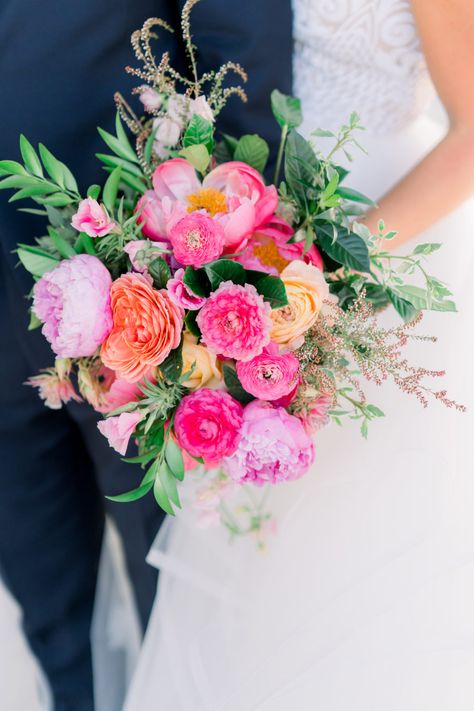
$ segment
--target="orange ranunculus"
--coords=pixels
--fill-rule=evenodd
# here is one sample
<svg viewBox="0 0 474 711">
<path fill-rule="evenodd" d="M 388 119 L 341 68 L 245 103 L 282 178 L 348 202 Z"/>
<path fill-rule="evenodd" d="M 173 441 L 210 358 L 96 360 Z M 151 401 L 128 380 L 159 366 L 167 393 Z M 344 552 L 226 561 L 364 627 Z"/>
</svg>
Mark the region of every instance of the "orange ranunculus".
<svg viewBox="0 0 474 711">
<path fill-rule="evenodd" d="M 146 374 L 150 367 L 161 364 L 173 349 L 179 346 L 183 324 L 183 310 L 172 302 L 165 290 L 158 291 L 151 286 L 147 278 L 141 274 L 125 274 L 116 280 L 111 287 L 111 305 L 113 316 L 113 329 L 102 346 L 101 357 L 104 364 L 118 373 L 125 381 L 136 382 Z"/>
</svg>

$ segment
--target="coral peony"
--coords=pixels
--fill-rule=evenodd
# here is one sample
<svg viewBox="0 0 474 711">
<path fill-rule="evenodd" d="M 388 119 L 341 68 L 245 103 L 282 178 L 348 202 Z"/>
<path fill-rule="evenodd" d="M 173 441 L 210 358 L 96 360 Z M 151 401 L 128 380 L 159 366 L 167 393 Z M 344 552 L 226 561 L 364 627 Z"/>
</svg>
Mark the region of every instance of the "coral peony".
<svg viewBox="0 0 474 711">
<path fill-rule="evenodd" d="M 256 290 L 254 286 L 250 285 L 242 286 L 229 281 L 221 283 L 217 290 L 211 294 L 197 316 L 197 322 L 202 334 L 202 341 L 215 353 L 230 358 L 246 361 L 260 354 L 270 340 L 271 318 L 271 307 Z"/>
<path fill-rule="evenodd" d="M 123 413 L 118 416 L 108 418 L 99 422 L 97 426 L 99 430 L 108 440 L 110 446 L 123 456 L 125 455 L 129 442 L 130 438 L 142 416 L 140 412 L 133 412 L 131 413 Z"/>
<path fill-rule="evenodd" d="M 298 379 L 299 361 L 292 353 L 280 354 L 278 346 L 271 342 L 261 354 L 246 362 L 238 362 L 236 368 L 239 379 L 244 389 L 249 393 L 259 399 L 274 401 L 286 396 L 294 389 Z"/>
<path fill-rule="evenodd" d="M 78 255 L 62 261 L 52 270 L 44 274 L 34 287 L 33 309 L 38 318 L 44 322 L 42 333 L 50 343 L 53 350 L 60 358 L 92 356 L 110 332 L 112 325 L 112 317 L 110 303 L 110 288 L 113 281 L 108 271 L 98 258 L 90 255 Z"/>
<path fill-rule="evenodd" d="M 125 274 L 114 282 L 111 289 L 111 301 L 113 316 L 113 329 L 101 348 L 101 358 L 106 366 L 118 372 L 121 377 L 130 382 L 137 382 L 147 373 L 150 366 L 161 364 L 173 349 L 179 345 L 183 323 L 183 311 L 172 302 L 166 290 L 155 290 L 143 274 Z"/>
<path fill-rule="evenodd" d="M 170 230 L 169 237 L 176 260 L 183 265 L 199 267 L 216 259 L 222 254 L 224 246 L 224 232 L 220 224 L 202 213 L 196 212 L 187 215 L 178 221 Z"/>
<path fill-rule="evenodd" d="M 195 294 L 185 285 L 183 280 L 184 276 L 184 269 L 180 268 L 175 272 L 174 277 L 168 280 L 167 285 L 167 289 L 171 299 L 177 305 L 185 309 L 192 310 L 198 310 L 203 306 L 206 301 L 206 297 L 200 297 Z"/>
<path fill-rule="evenodd" d="M 213 381 L 217 382 L 222 380 L 222 374 L 218 366 L 216 355 L 210 351 L 203 345 L 198 343 L 198 339 L 186 331 L 183 337 L 183 347 L 182 351 L 183 363 L 183 374 L 192 371 L 188 379 L 183 382 L 183 386 L 189 389 L 194 390 L 205 386 Z"/>
<path fill-rule="evenodd" d="M 84 232 L 91 237 L 101 237 L 111 233 L 116 228 L 116 223 L 110 219 L 105 208 L 94 199 L 89 197 L 80 202 L 77 212 L 73 215 L 71 223 L 74 228 L 80 232 Z"/>
<path fill-rule="evenodd" d="M 217 465 L 223 457 L 233 455 L 239 443 L 243 409 L 241 405 L 227 392 L 204 388 L 184 397 L 176 411 L 174 423 L 174 429 L 180 446 L 193 456 L 202 457 L 208 466 Z"/>
<path fill-rule="evenodd" d="M 329 299 L 329 288 L 320 269 L 311 264 L 307 264 L 301 261 L 293 261 L 281 272 L 281 278 L 285 284 L 288 301 L 288 305 L 272 312 L 273 325 L 271 333 L 272 340 L 278 343 L 288 345 L 293 348 L 299 347 L 302 343 L 306 332 L 315 322 L 321 310 L 324 300 Z"/>
<path fill-rule="evenodd" d="M 234 454 L 224 460 L 224 469 L 232 479 L 241 483 L 252 483 L 256 485 L 275 484 L 288 480 L 298 479 L 306 473 L 314 458 L 314 446 L 300 420 L 287 412 L 284 408 L 272 406 L 269 402 L 253 401 L 244 410 L 240 441 Z"/>
</svg>

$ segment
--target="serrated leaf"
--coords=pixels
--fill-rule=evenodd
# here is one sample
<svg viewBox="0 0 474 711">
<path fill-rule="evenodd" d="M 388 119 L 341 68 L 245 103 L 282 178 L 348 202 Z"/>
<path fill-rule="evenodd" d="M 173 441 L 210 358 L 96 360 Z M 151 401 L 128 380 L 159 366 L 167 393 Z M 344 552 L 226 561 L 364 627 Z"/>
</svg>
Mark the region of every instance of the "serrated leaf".
<svg viewBox="0 0 474 711">
<path fill-rule="evenodd" d="M 179 153 L 180 156 L 185 158 L 196 170 L 202 174 L 204 174 L 208 167 L 210 160 L 210 155 L 207 148 L 204 144 L 198 144 L 194 145 L 190 145 L 183 148 Z"/>
<path fill-rule="evenodd" d="M 31 144 L 22 133 L 20 136 L 20 150 L 26 169 L 35 176 L 43 177 L 43 169 L 37 153 Z"/>
<path fill-rule="evenodd" d="M 272 91 L 271 98 L 271 105 L 273 114 L 280 127 L 288 127 L 289 130 L 297 127 L 302 123 L 303 118 L 301 108 L 301 101 L 296 97 L 285 95 L 276 89 Z"/>
<path fill-rule="evenodd" d="M 153 491 L 155 499 L 158 504 L 164 511 L 170 515 L 174 516 L 175 515 L 174 511 L 162 482 L 159 476 L 156 476 L 155 481 L 153 485 Z"/>
<path fill-rule="evenodd" d="M 25 269 L 34 276 L 39 277 L 57 266 L 59 262 L 56 258 L 40 249 L 33 247 L 25 246 L 18 247 L 17 253 L 20 260 Z"/>
<path fill-rule="evenodd" d="M 237 262 L 227 259 L 222 259 L 205 265 L 203 268 L 211 284 L 212 291 L 216 290 L 223 281 L 231 281 L 236 284 L 243 285 L 246 283 L 246 273 L 244 267 Z"/>
<path fill-rule="evenodd" d="M 283 282 L 279 277 L 271 275 L 267 275 L 256 282 L 255 286 L 259 294 L 271 305 L 272 309 L 276 309 L 288 305 L 288 300 L 285 286 Z"/>
<path fill-rule="evenodd" d="M 256 398 L 252 395 L 246 392 L 242 385 L 234 368 L 224 363 L 223 369 L 224 381 L 229 394 L 242 404 L 247 404 Z"/>
<path fill-rule="evenodd" d="M 122 173 L 121 167 L 116 167 L 109 176 L 103 188 L 102 196 L 104 204 L 111 214 L 114 211 L 118 190 Z"/>
<path fill-rule="evenodd" d="M 333 241 L 333 226 L 320 225 L 316 230 L 317 238 L 317 242 L 330 258 L 342 265 L 354 270 L 363 272 L 370 273 L 370 259 L 367 245 L 363 239 L 356 234 L 344 229 L 337 230 L 336 240 Z"/>
<path fill-rule="evenodd" d="M 245 135 L 241 137 L 237 144 L 234 155 L 234 160 L 243 162 L 249 165 L 261 173 L 264 172 L 269 156 L 269 147 L 267 142 L 256 134 L 251 135 Z"/>
<path fill-rule="evenodd" d="M 214 130 L 212 124 L 197 114 L 193 114 L 192 118 L 187 127 L 183 137 L 183 146 L 186 147 L 194 145 L 203 144 L 207 149 L 210 154 L 212 154 L 213 146 L 213 134 Z"/>
<path fill-rule="evenodd" d="M 156 289 L 162 289 L 166 287 L 168 281 L 171 277 L 171 272 L 169 267 L 165 260 L 161 257 L 157 257 L 150 263 L 148 267 L 148 271 L 151 276 L 153 280 L 153 284 Z"/>
<path fill-rule="evenodd" d="M 188 266 L 185 270 L 183 279 L 184 283 L 192 292 L 198 296 L 205 297 L 209 296 L 211 289 L 211 284 L 204 270 L 197 270 Z"/>
</svg>

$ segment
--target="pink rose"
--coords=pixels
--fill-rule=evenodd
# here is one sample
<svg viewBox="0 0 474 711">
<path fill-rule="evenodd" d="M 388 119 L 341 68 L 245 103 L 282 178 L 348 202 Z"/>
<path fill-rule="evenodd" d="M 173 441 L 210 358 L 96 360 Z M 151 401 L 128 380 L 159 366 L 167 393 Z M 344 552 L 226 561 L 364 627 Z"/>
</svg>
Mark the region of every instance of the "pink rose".
<svg viewBox="0 0 474 711">
<path fill-rule="evenodd" d="M 183 279 L 184 275 L 184 269 L 181 268 L 176 271 L 173 278 L 169 279 L 167 283 L 167 290 L 171 299 L 176 305 L 189 310 L 198 310 L 203 306 L 206 301 L 206 298 L 195 295 L 184 283 Z"/>
<path fill-rule="evenodd" d="M 151 112 L 157 110 L 161 107 L 162 103 L 162 98 L 153 88 L 148 88 L 141 92 L 139 98 L 144 107 L 146 111 Z"/>
<path fill-rule="evenodd" d="M 223 457 L 231 455 L 236 449 L 240 438 L 239 432 L 242 422 L 243 407 L 231 395 L 223 391 L 202 388 L 183 398 L 176 411 L 174 423 L 174 429 L 179 445 L 191 455 L 203 458 L 207 466 L 217 465 Z"/>
<path fill-rule="evenodd" d="M 92 356 L 112 329 L 112 315 L 110 301 L 111 276 L 99 259 L 90 255 L 82 254 L 62 261 L 52 270 L 44 274 L 34 287 L 33 309 L 36 314 L 43 323 L 42 333 L 50 343 L 54 352 L 61 358 Z"/>
<path fill-rule="evenodd" d="M 298 379 L 299 362 L 295 355 L 291 353 L 280 354 L 278 346 L 271 342 L 261 354 L 246 362 L 238 362 L 236 367 L 239 380 L 246 391 L 258 399 L 274 401 L 286 396 L 294 389 Z"/>
<path fill-rule="evenodd" d="M 135 208 L 135 212 L 137 215 L 137 223 L 141 228 L 143 234 L 150 239 L 154 241 L 165 239 L 167 231 L 166 221 L 161 202 L 154 191 L 150 190 L 145 192 L 143 196 L 139 199 Z"/>
<path fill-rule="evenodd" d="M 116 228 L 116 223 L 110 219 L 107 212 L 104 207 L 99 204 L 95 199 L 89 197 L 80 202 L 77 212 L 73 215 L 71 223 L 74 228 L 80 232 L 84 232 L 91 237 L 101 237 L 111 233 Z"/>
<path fill-rule="evenodd" d="M 240 441 L 234 454 L 224 460 L 224 469 L 231 478 L 241 483 L 252 483 L 258 486 L 270 483 L 274 485 L 283 481 L 298 479 L 307 472 L 314 459 L 314 446 L 300 420 L 287 412 L 284 408 L 272 406 L 269 402 L 253 401 L 244 410 Z"/>
<path fill-rule="evenodd" d="M 118 416 L 108 418 L 98 423 L 97 426 L 99 430 L 108 440 L 111 447 L 117 451 L 120 455 L 124 456 L 128 446 L 130 438 L 142 416 L 140 412 L 134 412 L 130 413 L 123 413 Z"/>
<path fill-rule="evenodd" d="M 224 233 L 220 224 L 204 214 L 197 212 L 186 215 L 171 228 L 169 235 L 175 258 L 180 264 L 193 266 L 198 268 L 218 258 L 222 253 L 224 246 Z"/>
<path fill-rule="evenodd" d="M 253 358 L 261 353 L 270 340 L 271 318 L 271 307 L 263 298 L 252 285 L 241 286 L 228 281 L 221 283 L 217 290 L 211 294 L 197 316 L 197 322 L 202 334 L 202 341 L 209 349 L 217 354 L 230 358 L 246 361 Z"/>
</svg>

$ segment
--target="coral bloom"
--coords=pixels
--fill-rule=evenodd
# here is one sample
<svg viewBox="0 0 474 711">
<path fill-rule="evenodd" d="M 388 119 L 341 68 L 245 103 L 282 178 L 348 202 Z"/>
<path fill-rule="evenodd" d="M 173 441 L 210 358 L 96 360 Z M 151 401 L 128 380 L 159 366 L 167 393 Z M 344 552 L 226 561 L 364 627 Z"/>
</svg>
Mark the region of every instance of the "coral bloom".
<svg viewBox="0 0 474 711">
<path fill-rule="evenodd" d="M 298 380 L 299 362 L 295 355 L 291 353 L 280 354 L 278 346 L 272 343 L 264 349 L 263 353 L 246 362 L 238 362 L 236 367 L 239 380 L 246 391 L 258 399 L 271 401 L 278 400 L 293 391 Z"/>
<path fill-rule="evenodd" d="M 130 438 L 142 416 L 138 411 L 131 413 L 123 413 L 118 416 L 108 418 L 99 422 L 97 426 L 99 430 L 108 440 L 110 446 L 123 456 L 125 455 L 129 442 Z"/>
<path fill-rule="evenodd" d="M 174 423 L 174 429 L 180 446 L 193 456 L 202 457 L 208 466 L 217 465 L 223 457 L 228 456 L 234 453 L 239 443 L 243 409 L 241 405 L 227 392 L 204 388 L 184 397 L 176 411 Z"/>
<path fill-rule="evenodd" d="M 271 333 L 272 340 L 280 344 L 288 345 L 293 348 L 299 347 L 303 343 L 304 334 L 316 321 L 323 305 L 323 301 L 329 299 L 329 288 L 322 272 L 313 265 L 298 261 L 293 261 L 281 272 L 281 278 L 285 285 L 288 301 L 288 305 L 272 312 L 273 325 Z"/>
<path fill-rule="evenodd" d="M 297 479 L 304 475 L 314 460 L 314 448 L 311 440 L 300 420 L 287 412 L 284 408 L 272 406 L 269 402 L 253 401 L 244 410 L 240 442 L 234 454 L 224 460 L 224 469 L 232 479 L 241 483 L 252 483 L 259 486 L 270 483 L 275 484 L 285 481 Z"/>
<path fill-rule="evenodd" d="M 181 268 L 175 271 L 174 277 L 168 280 L 167 285 L 167 289 L 171 299 L 177 305 L 185 309 L 192 310 L 198 310 L 203 306 L 206 301 L 206 297 L 201 297 L 196 295 L 188 288 L 184 282 L 184 269 Z"/>
<path fill-rule="evenodd" d="M 81 201 L 77 212 L 73 215 L 71 223 L 74 228 L 80 232 L 84 232 L 91 237 L 101 237 L 111 233 L 116 226 L 115 222 L 109 218 L 108 214 L 104 207 L 98 203 L 95 199 L 89 197 Z"/>
<path fill-rule="evenodd" d="M 183 374 L 191 371 L 191 374 L 187 380 L 183 382 L 184 387 L 194 390 L 201 388 L 213 381 L 217 382 L 222 380 L 222 374 L 218 366 L 216 355 L 210 351 L 203 345 L 198 343 L 198 339 L 190 333 L 185 332 L 183 338 L 183 347 L 182 351 L 183 363 Z"/>
<path fill-rule="evenodd" d="M 94 359 L 92 363 L 81 361 L 78 366 L 78 383 L 79 389 L 84 398 L 97 412 L 108 413 L 126 404 L 137 400 L 142 394 L 138 383 L 130 383 L 118 377 L 116 372 L 103 365 L 99 359 Z M 153 379 L 151 372 L 148 379 Z"/>
<path fill-rule="evenodd" d="M 253 285 L 237 285 L 229 281 L 221 283 L 217 290 L 211 294 L 197 316 L 197 322 L 202 334 L 202 340 L 205 345 L 217 354 L 230 358 L 246 361 L 260 354 L 270 340 L 271 316 L 271 306 L 263 300 Z"/>
<path fill-rule="evenodd" d="M 176 260 L 181 264 L 198 268 L 216 259 L 222 254 L 224 246 L 224 231 L 220 224 L 206 215 L 199 212 L 195 212 L 187 215 L 178 221 L 170 230 L 169 237 Z"/>
<path fill-rule="evenodd" d="M 99 259 L 90 255 L 81 254 L 62 261 L 52 270 L 44 274 L 34 287 L 33 309 L 38 318 L 44 322 L 42 333 L 50 343 L 54 352 L 61 358 L 91 356 L 106 338 L 112 328 L 112 317 L 110 303 L 110 289 L 112 282 L 109 272 Z"/>
<path fill-rule="evenodd" d="M 62 405 L 72 400 L 78 402 L 82 401 L 75 391 L 68 374 L 66 374 L 61 377 L 58 373 L 56 368 L 43 369 L 38 375 L 30 377 L 25 383 L 38 389 L 38 393 L 45 405 L 51 409 L 61 409 Z"/>
<path fill-rule="evenodd" d="M 183 323 L 183 311 L 172 302 L 166 290 L 155 290 L 143 274 L 125 274 L 114 282 L 111 289 L 111 302 L 113 317 L 113 329 L 101 349 L 101 357 L 104 364 L 113 370 L 117 371 L 120 377 L 129 382 L 136 382 L 144 376 L 150 367 L 161 364 L 173 349 L 179 345 Z"/>
<path fill-rule="evenodd" d="M 199 211 L 206 214 L 220 224 L 224 232 L 226 252 L 237 251 L 245 245 L 248 238 L 255 230 L 269 222 L 278 205 L 277 191 L 274 186 L 265 187 L 261 174 L 243 162 L 235 161 L 222 164 L 210 172 L 201 183 L 192 165 L 183 158 L 174 158 L 159 165 L 154 172 L 153 181 L 154 192 L 149 190 L 140 201 L 142 231 L 152 239 L 168 236 L 169 231 L 178 220 L 190 212 Z"/>
</svg>

